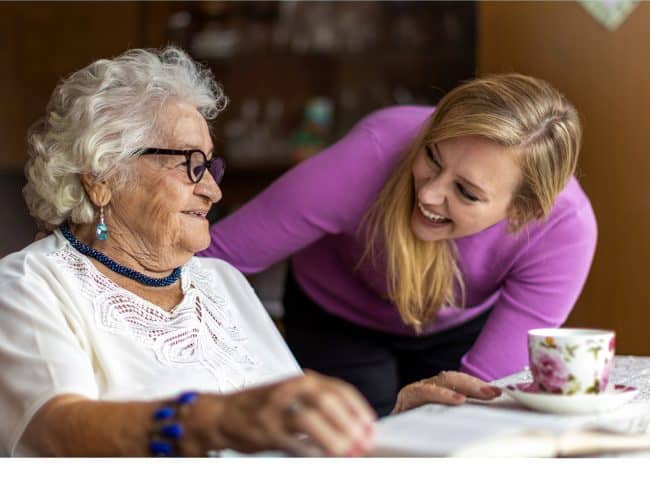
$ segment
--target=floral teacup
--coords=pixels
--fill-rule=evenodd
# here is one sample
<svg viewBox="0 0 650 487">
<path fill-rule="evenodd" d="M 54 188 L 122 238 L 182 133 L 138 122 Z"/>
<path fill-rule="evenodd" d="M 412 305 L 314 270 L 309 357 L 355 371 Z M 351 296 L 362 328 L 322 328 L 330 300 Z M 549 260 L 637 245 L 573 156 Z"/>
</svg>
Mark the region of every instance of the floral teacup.
<svg viewBox="0 0 650 487">
<path fill-rule="evenodd" d="M 534 383 L 540 391 L 564 395 L 581 394 L 598 394 L 606 390 L 613 364 L 615 344 L 615 335 L 614 331 L 574 328 L 543 328 L 528 331 L 529 364 Z"/>
</svg>

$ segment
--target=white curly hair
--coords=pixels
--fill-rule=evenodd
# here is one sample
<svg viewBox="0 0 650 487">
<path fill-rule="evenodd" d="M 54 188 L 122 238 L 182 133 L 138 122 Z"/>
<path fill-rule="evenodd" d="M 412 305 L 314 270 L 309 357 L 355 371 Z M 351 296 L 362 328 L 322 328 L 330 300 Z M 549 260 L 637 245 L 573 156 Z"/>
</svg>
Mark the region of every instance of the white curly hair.
<svg viewBox="0 0 650 487">
<path fill-rule="evenodd" d="M 32 127 L 28 136 L 29 156 L 25 169 L 27 183 L 23 189 L 23 194 L 31 215 L 36 219 L 40 228 L 53 229 L 65 221 L 76 223 L 89 223 L 95 221 L 96 211 L 81 183 L 80 175 L 89 173 L 102 180 L 112 175 L 119 186 L 127 180 L 132 162 L 139 149 L 147 146 L 156 135 L 156 119 L 165 102 L 172 100 L 192 104 L 206 120 L 212 120 L 224 109 L 228 101 L 212 73 L 192 60 L 186 52 L 173 46 L 158 50 L 131 49 L 112 59 L 101 59 L 74 73 L 59 83 L 48 102 L 45 116 Z"/>
</svg>

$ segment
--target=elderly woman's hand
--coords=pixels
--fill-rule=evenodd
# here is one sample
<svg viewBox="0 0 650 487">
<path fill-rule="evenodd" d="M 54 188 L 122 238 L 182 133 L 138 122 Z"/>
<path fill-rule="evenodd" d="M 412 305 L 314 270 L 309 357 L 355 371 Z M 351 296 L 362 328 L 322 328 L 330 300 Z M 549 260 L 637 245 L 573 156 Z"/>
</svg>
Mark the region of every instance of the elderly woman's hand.
<svg viewBox="0 0 650 487">
<path fill-rule="evenodd" d="M 484 400 L 489 400 L 498 397 L 501 393 L 500 389 L 465 373 L 450 371 L 445 371 L 433 377 L 410 384 L 400 390 L 393 414 L 408 410 L 429 403 L 439 403 L 453 405 L 458 405 L 464 403 L 467 397 Z"/>
<path fill-rule="evenodd" d="M 358 392 L 351 386 L 339 380 L 326 377 L 313 372 L 308 372 L 303 376 L 223 396 L 203 395 L 203 402 L 217 404 L 217 421 L 213 428 L 209 426 L 215 422 L 209 416 L 201 417 L 201 399 L 197 404 L 196 415 L 187 426 L 194 434 L 187 439 L 183 448 L 185 455 L 204 455 L 206 445 L 229 448 L 244 452 L 279 449 L 298 455 L 359 456 L 370 448 L 373 437 L 373 424 L 376 418 L 374 412 Z M 210 415 L 210 406 L 206 403 L 203 414 Z"/>
</svg>

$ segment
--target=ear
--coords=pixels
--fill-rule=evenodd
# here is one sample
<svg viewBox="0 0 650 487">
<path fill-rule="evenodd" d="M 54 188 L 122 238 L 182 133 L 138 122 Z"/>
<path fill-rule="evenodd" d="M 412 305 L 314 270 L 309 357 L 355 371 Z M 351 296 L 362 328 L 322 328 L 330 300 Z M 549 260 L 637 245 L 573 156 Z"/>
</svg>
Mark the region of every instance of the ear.
<svg viewBox="0 0 650 487">
<path fill-rule="evenodd" d="M 514 200 L 508 210 L 507 218 L 511 229 L 517 230 L 533 220 L 543 218 L 544 215 L 538 204 L 532 199 L 527 199 L 520 194 L 515 202 Z"/>
<path fill-rule="evenodd" d="M 516 205 L 512 205 L 508 210 L 507 216 L 508 226 L 512 232 L 516 232 L 523 225 L 524 221 L 523 215 L 519 209 L 514 206 Z"/>
<path fill-rule="evenodd" d="M 513 197 L 507 212 L 507 219 L 511 230 L 519 229 L 530 217 L 532 202 L 522 190 L 518 190 Z"/>
<path fill-rule="evenodd" d="M 90 174 L 81 174 L 80 179 L 86 193 L 93 204 L 98 207 L 102 207 L 108 205 L 112 196 L 112 192 L 105 180 L 100 180 Z"/>
</svg>

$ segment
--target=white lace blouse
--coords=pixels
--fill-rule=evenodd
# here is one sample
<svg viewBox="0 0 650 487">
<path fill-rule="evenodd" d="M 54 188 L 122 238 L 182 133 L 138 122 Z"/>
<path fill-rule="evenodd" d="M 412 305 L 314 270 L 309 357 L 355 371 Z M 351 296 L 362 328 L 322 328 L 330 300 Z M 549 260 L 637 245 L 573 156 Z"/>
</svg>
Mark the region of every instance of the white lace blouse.
<svg viewBox="0 0 650 487">
<path fill-rule="evenodd" d="M 0 455 L 30 455 L 19 441 L 32 416 L 43 404 L 56 395 L 70 393 L 105 400 L 143 400 L 168 397 L 188 389 L 223 393 L 300 374 L 300 369 L 248 282 L 240 272 L 225 262 L 214 259 L 193 258 L 182 268 L 181 281 L 184 298 L 172 311 L 168 312 L 124 289 L 99 272 L 89 260 L 70 246 L 58 230 L 52 235 L 0 260 Z"/>
</svg>

